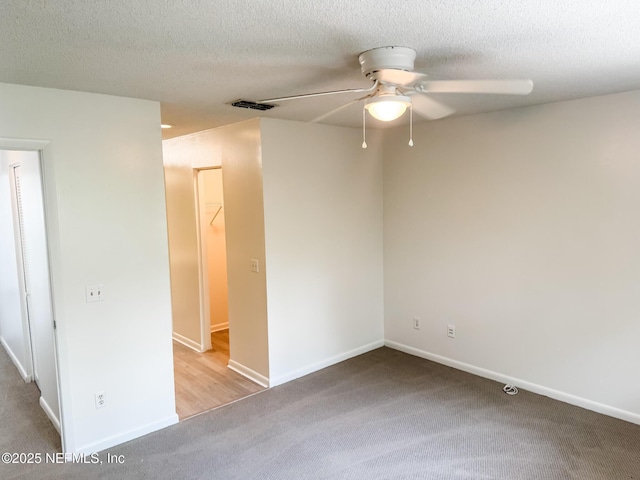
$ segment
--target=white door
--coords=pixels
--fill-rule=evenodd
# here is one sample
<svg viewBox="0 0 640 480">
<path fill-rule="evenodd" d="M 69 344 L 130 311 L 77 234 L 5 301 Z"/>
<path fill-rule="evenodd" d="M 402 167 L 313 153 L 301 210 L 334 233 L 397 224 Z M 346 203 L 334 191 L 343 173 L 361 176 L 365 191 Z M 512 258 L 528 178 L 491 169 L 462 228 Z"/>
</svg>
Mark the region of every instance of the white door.
<svg viewBox="0 0 640 480">
<path fill-rule="evenodd" d="M 23 198 L 20 170 L 20 163 L 10 165 L 11 179 L 11 187 L 15 237 L 16 255 L 18 267 L 18 281 L 20 288 L 22 315 L 22 322 L 24 335 L 25 349 L 28 354 L 26 369 L 32 374 L 33 379 L 37 385 L 39 378 L 39 374 L 36 350 L 35 348 L 34 333 L 29 313 L 29 282 L 25 243 L 24 214 L 22 196 Z"/>
</svg>

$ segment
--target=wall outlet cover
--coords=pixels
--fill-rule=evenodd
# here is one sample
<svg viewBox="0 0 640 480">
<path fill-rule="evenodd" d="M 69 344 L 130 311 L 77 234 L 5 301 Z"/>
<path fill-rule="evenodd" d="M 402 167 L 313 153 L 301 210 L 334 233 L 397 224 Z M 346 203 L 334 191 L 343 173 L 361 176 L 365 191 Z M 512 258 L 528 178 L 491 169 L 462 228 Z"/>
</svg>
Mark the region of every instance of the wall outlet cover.
<svg viewBox="0 0 640 480">
<path fill-rule="evenodd" d="M 106 406 L 106 399 L 105 392 L 101 391 L 102 392 L 96 392 L 95 395 L 95 408 L 97 409 L 102 408 Z"/>
<path fill-rule="evenodd" d="M 455 325 L 448 325 L 447 328 L 447 336 L 451 338 L 455 338 L 456 333 L 455 329 Z"/>
</svg>

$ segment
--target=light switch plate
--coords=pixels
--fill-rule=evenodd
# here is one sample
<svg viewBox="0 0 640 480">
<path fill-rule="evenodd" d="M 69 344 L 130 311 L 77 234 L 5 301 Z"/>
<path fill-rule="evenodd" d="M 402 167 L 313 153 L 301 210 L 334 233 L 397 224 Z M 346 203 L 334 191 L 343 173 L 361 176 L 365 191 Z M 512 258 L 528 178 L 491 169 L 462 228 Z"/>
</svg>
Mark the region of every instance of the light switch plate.
<svg viewBox="0 0 640 480">
<path fill-rule="evenodd" d="M 100 301 L 104 301 L 104 294 L 102 285 L 96 285 L 92 286 L 86 286 L 86 302 L 88 303 Z"/>
<path fill-rule="evenodd" d="M 255 273 L 259 273 L 259 261 L 256 259 L 251 259 L 251 271 Z"/>
</svg>

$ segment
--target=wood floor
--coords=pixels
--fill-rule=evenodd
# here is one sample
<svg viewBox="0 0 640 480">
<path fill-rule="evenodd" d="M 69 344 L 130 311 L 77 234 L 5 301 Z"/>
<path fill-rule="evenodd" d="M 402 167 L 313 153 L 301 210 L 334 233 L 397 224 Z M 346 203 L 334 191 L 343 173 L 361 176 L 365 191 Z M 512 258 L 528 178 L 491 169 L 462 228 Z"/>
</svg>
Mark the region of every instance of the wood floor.
<svg viewBox="0 0 640 480">
<path fill-rule="evenodd" d="M 180 420 L 231 402 L 265 389 L 228 368 L 229 352 L 229 333 L 228 329 L 211 334 L 213 349 L 203 353 L 199 353 L 177 342 L 173 341 L 174 353 L 174 368 L 177 412 Z"/>
</svg>

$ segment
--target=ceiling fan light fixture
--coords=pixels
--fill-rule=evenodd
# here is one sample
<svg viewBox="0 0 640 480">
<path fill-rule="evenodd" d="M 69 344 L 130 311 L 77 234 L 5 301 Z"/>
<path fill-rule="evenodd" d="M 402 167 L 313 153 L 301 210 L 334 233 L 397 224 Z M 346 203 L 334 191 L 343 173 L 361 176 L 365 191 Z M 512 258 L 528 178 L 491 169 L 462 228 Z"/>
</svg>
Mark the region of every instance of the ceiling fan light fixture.
<svg viewBox="0 0 640 480">
<path fill-rule="evenodd" d="M 396 119 L 403 115 L 408 107 L 411 105 L 411 100 L 409 97 L 400 95 L 386 95 L 374 97 L 367 101 L 365 105 L 366 110 L 375 118 L 381 121 L 391 121 Z"/>
</svg>

